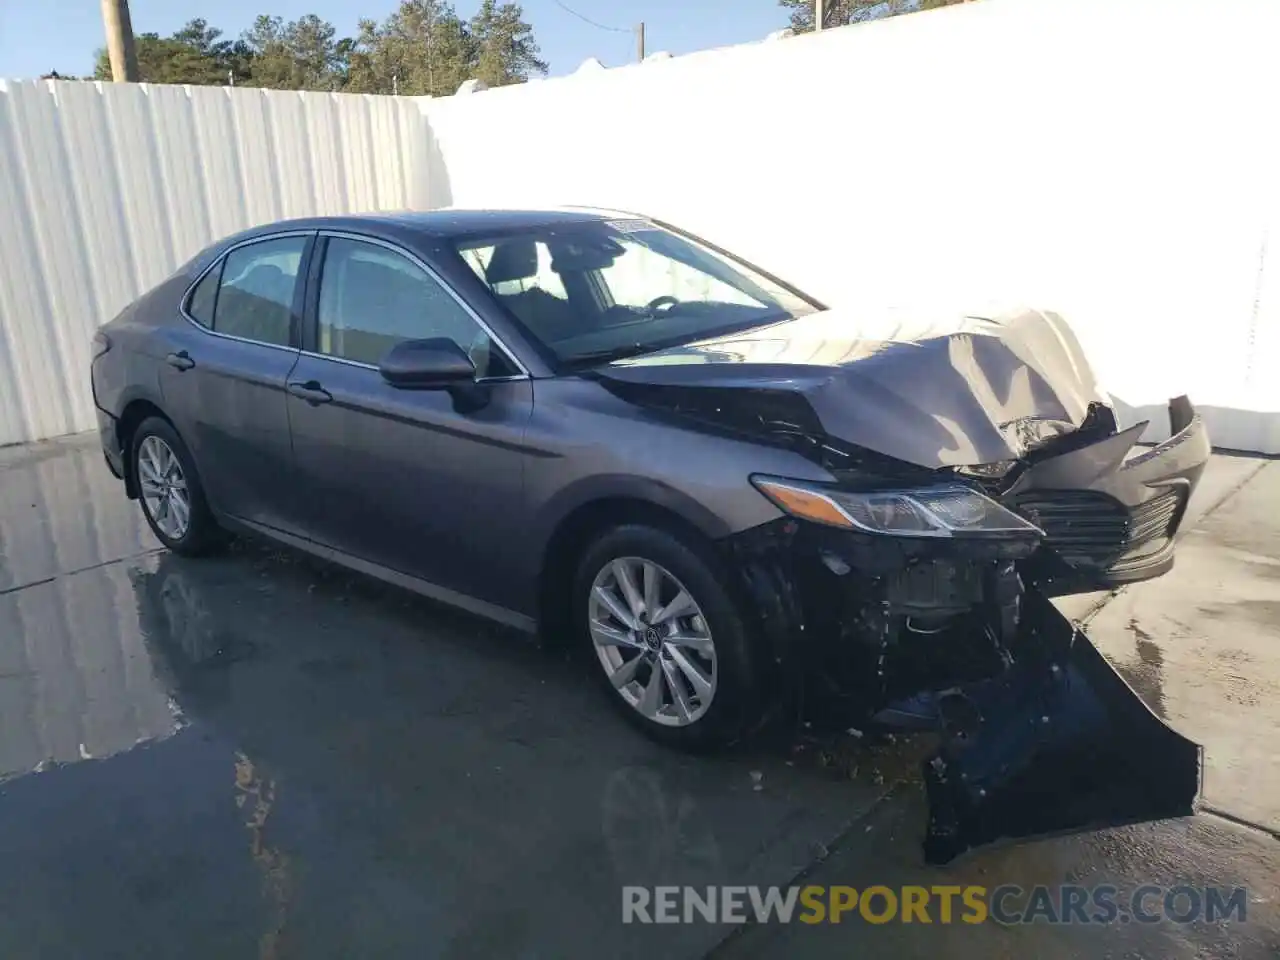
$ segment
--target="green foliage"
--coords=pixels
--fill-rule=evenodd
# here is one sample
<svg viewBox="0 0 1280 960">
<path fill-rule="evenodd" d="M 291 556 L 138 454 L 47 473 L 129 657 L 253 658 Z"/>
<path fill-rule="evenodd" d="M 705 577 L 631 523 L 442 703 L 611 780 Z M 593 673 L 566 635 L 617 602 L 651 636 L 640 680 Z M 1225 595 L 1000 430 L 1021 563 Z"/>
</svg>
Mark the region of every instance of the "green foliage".
<svg viewBox="0 0 1280 960">
<path fill-rule="evenodd" d="M 356 93 L 452 95 L 466 79 L 480 79 L 489 87 L 521 82 L 548 70 L 520 4 L 483 0 L 477 13 L 468 21 L 461 20 L 448 0 L 405 0 L 382 22 L 362 18 L 355 37 L 339 38 L 333 25 L 312 13 L 286 23 L 281 17 L 260 15 L 238 40 L 230 41 L 203 19 L 195 19 L 167 38 L 154 33 L 138 34 L 135 41 L 142 82 L 235 85 L 301 90 L 338 90 Z M 94 79 L 110 79 L 111 72 L 106 50 L 99 50 Z"/>
<path fill-rule="evenodd" d="M 256 18 L 253 27 L 242 35 L 242 41 L 251 53 L 249 85 L 277 89 L 308 90 L 332 90 L 341 87 L 342 64 L 334 27 L 314 14 L 309 14 L 287 23 L 280 18 L 263 15 Z"/>
<path fill-rule="evenodd" d="M 360 21 L 358 34 L 349 44 L 345 89 L 352 92 L 399 93 L 405 95 L 451 95 L 467 79 L 479 78 L 490 87 L 526 81 L 532 75 L 545 75 L 549 65 L 538 57 L 539 48 L 518 4 L 485 0 L 471 21 L 463 21 L 445 0 L 403 0 L 398 8 L 380 24 L 368 19 Z"/>
<path fill-rule="evenodd" d="M 841 26 L 960 3 L 967 0 L 824 0 L 824 28 Z M 779 0 L 780 5 L 790 11 L 790 27 L 798 33 L 812 31 L 814 26 L 814 0 Z"/>
<path fill-rule="evenodd" d="M 455 92 L 460 84 L 470 77 L 470 47 L 467 28 L 448 3 L 437 0 L 405 0 L 380 25 L 371 20 L 361 20 L 352 53 L 349 89 L 353 92 L 447 95 Z"/>
<path fill-rule="evenodd" d="M 495 0 L 483 0 L 480 8 L 470 22 L 469 29 L 471 44 L 471 75 L 483 81 L 490 87 L 525 81 L 534 75 L 546 75 L 549 65 L 538 57 L 539 48 L 534 38 L 532 28 L 523 18 L 522 8 L 516 3 L 495 4 Z"/>
<path fill-rule="evenodd" d="M 251 53 L 241 41 L 222 40 L 222 31 L 209 26 L 206 20 L 196 18 L 168 38 L 154 33 L 143 33 L 134 37 L 141 81 L 145 82 L 183 84 L 226 84 L 233 78 L 237 84 L 249 81 Z M 99 50 L 93 78 L 99 80 L 111 80 L 111 68 L 106 50 Z"/>
</svg>

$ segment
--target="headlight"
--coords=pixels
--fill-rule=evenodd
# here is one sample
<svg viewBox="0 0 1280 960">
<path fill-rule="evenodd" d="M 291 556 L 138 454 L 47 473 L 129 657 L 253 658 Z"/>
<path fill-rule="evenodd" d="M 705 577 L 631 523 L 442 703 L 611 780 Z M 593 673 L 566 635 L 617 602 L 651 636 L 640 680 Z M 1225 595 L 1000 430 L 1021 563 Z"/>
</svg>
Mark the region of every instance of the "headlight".
<svg viewBox="0 0 1280 960">
<path fill-rule="evenodd" d="M 955 467 L 955 473 L 981 479 L 1000 479 L 1006 476 L 1017 463 L 1014 459 L 1004 461 L 995 461 L 983 464 Z"/>
<path fill-rule="evenodd" d="M 915 537 L 978 537 L 1014 534 L 1044 534 L 1035 525 L 978 492 L 960 485 L 866 492 L 854 492 L 801 482 L 754 475 L 751 482 L 778 507 L 792 516 L 828 525 L 870 533 Z"/>
</svg>

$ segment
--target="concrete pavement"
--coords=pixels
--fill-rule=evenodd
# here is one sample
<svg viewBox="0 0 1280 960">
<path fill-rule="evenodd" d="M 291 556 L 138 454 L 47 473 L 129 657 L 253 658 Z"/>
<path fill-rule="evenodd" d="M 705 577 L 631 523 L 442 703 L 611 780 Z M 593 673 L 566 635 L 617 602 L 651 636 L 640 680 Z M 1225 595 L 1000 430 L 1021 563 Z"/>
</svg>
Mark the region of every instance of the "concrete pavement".
<svg viewBox="0 0 1280 960">
<path fill-rule="evenodd" d="M 892 955 L 1273 957 L 1280 953 L 1280 844 L 1266 831 L 1208 816 L 978 853 L 941 872 L 920 867 L 921 800 L 914 771 L 920 744 L 768 742 L 726 758 L 695 760 L 652 747 L 614 717 L 573 664 L 550 658 L 516 637 L 382 586 L 277 550 L 245 544 L 216 559 L 192 563 L 161 552 L 103 464 L 93 438 L 0 450 L 0 957 L 549 957 L 846 956 L 859 949 Z M 1169 577 L 1121 592 L 1093 613 L 1090 634 L 1158 710 L 1208 746 L 1207 802 L 1236 820 L 1277 829 L 1276 699 L 1280 465 L 1216 457 L 1200 498 L 1202 518 Z M 838 926 L 818 927 L 622 926 L 619 889 L 625 884 L 787 884 L 801 875 L 816 883 L 1208 883 L 1248 886 L 1255 898 L 1244 926 L 1111 928 Z"/>
<path fill-rule="evenodd" d="M 1164 577 L 1101 597 L 1070 598 L 1062 606 L 1088 615 L 1087 633 L 1158 715 L 1205 746 L 1204 815 L 980 852 L 939 871 L 921 868 L 915 847 L 924 806 L 919 791 L 905 784 L 836 843 L 836 852 L 806 876 L 805 883 L 832 885 L 1003 885 L 1113 884 L 1129 892 L 1145 884 L 1245 886 L 1251 891 L 1246 924 L 1162 924 L 979 926 L 868 925 L 856 920 L 837 926 L 746 927 L 722 946 L 716 957 L 785 957 L 800 960 L 867 954 L 900 958 L 951 956 L 1010 958 L 1138 957 L 1167 959 L 1280 958 L 1280 667 L 1280 463 L 1245 458 L 1215 457 L 1192 507 L 1175 568 Z"/>
</svg>

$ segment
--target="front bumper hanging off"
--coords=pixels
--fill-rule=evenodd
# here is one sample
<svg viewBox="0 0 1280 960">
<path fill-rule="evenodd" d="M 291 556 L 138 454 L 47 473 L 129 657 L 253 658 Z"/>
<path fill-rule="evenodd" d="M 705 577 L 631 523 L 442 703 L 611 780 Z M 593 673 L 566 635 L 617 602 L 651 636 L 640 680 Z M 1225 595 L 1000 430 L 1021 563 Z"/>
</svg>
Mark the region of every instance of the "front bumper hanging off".
<svg viewBox="0 0 1280 960">
<path fill-rule="evenodd" d="M 1159 576 L 1173 565 L 1174 537 L 1212 449 L 1202 422 L 1185 396 L 1169 402 L 1171 439 L 1137 455 L 1130 454 L 1146 423 L 1030 467 L 1014 491 L 1014 502 L 1060 505 L 1055 513 L 1036 516 L 1046 529 L 1046 543 L 1023 565 L 1028 587 L 1022 595 L 1018 630 L 1009 643 L 1013 664 L 998 677 L 964 687 L 939 701 L 940 749 L 923 766 L 930 813 L 924 849 L 929 862 L 943 863 L 971 848 L 991 841 L 1049 835 L 1193 814 L 1201 786 L 1202 749 L 1159 719 L 1088 639 L 1049 602 L 1046 595 L 1112 587 Z M 1109 515 L 1079 507 L 1088 501 L 1115 506 Z"/>
<path fill-rule="evenodd" d="M 1200 790 L 1202 749 L 1160 720 L 1097 650 L 1047 599 L 1032 588 L 1024 594 L 1021 630 L 1015 645 L 1015 662 L 1003 675 L 944 695 L 938 704 L 942 747 L 923 765 L 930 812 L 924 855 L 930 863 L 944 863 L 973 847 L 1002 839 L 1023 838 L 1191 815 Z"/>
<path fill-rule="evenodd" d="M 1131 451 L 1146 424 L 1118 432 L 1113 425 L 1028 465 L 1000 500 L 1038 524 L 1045 535 L 1038 543 L 940 541 L 927 545 L 901 537 L 859 536 L 792 523 L 737 546 L 739 562 L 779 662 L 793 664 L 802 689 L 835 704 L 833 720 L 905 720 L 937 728 L 941 746 L 922 766 L 930 812 L 924 847 L 926 860 L 940 864 L 983 844 L 1190 815 L 1201 790 L 1202 750 L 1159 719 L 1081 632 L 1049 601 L 1050 596 L 1101 589 L 1161 575 L 1172 565 L 1173 540 L 1211 451 L 1205 429 L 1184 397 L 1169 404 L 1173 439 L 1138 454 Z"/>
</svg>

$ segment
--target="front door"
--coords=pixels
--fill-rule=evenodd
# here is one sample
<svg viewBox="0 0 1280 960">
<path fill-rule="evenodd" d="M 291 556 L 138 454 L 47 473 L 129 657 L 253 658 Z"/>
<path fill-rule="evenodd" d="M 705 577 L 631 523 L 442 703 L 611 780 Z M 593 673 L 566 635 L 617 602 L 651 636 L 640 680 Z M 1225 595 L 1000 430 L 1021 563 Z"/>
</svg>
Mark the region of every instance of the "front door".
<svg viewBox="0 0 1280 960">
<path fill-rule="evenodd" d="M 314 232 L 269 237 L 237 246 L 220 258 L 196 285 L 182 308 L 189 322 L 172 326 L 161 366 L 161 389 L 166 409 L 194 456 L 206 493 L 216 511 L 277 529 L 296 532 L 298 523 L 285 383 L 299 356 L 302 277 Z"/>
<path fill-rule="evenodd" d="M 320 286 L 307 315 L 313 339 L 290 376 L 288 407 L 300 487 L 309 503 L 312 538 L 340 552 L 502 607 L 514 604 L 504 544 L 520 534 L 522 523 L 522 450 L 524 431 L 532 410 L 532 384 L 453 293 L 415 258 L 387 244 L 346 236 L 321 237 L 319 269 L 311 272 Z M 376 364 L 400 341 L 449 337 L 472 356 L 486 398 L 482 405 L 458 404 L 446 390 L 399 390 L 382 379 Z"/>
</svg>

